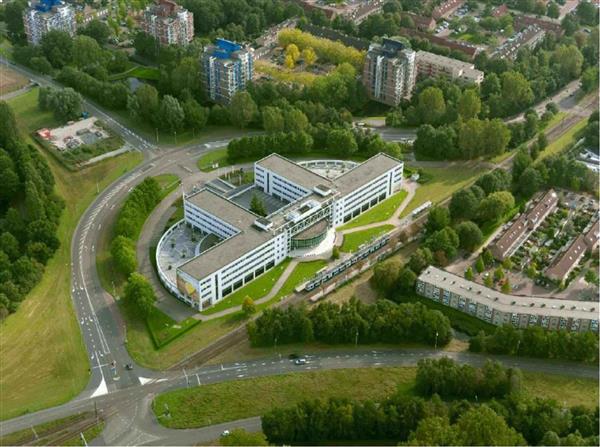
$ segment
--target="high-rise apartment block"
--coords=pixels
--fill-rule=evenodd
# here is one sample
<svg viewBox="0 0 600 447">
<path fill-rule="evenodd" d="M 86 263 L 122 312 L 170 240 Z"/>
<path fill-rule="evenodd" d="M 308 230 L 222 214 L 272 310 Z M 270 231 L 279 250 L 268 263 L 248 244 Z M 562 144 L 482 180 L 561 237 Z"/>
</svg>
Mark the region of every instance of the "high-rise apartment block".
<svg viewBox="0 0 600 447">
<path fill-rule="evenodd" d="M 202 56 L 202 78 L 204 89 L 212 101 L 227 104 L 237 91 L 243 90 L 246 86 L 247 82 L 253 78 L 254 68 L 254 61 L 253 50 L 242 46 L 236 43 L 223 39 L 217 39 L 214 45 L 208 46 L 205 50 Z"/>
<path fill-rule="evenodd" d="M 369 98 L 388 105 L 396 106 L 400 103 L 401 99 L 410 97 L 415 84 L 416 72 L 415 62 L 416 58 L 416 53 L 405 46 L 402 42 L 384 37 L 382 44 L 374 43 L 370 45 L 369 50 L 366 56 L 363 79 Z"/>
<path fill-rule="evenodd" d="M 38 45 L 44 34 L 51 30 L 57 30 L 64 31 L 72 35 L 76 32 L 76 24 L 75 13 L 72 7 L 58 0 L 41 0 L 34 2 L 30 2 L 29 7 L 24 11 L 23 16 L 24 27 L 28 42 L 33 45 Z"/>
<path fill-rule="evenodd" d="M 193 13 L 190 12 L 171 0 L 157 0 L 155 4 L 150 6 L 145 9 L 141 23 L 142 28 L 144 32 L 152 36 L 163 45 L 186 45 L 191 42 L 194 36 Z"/>
</svg>

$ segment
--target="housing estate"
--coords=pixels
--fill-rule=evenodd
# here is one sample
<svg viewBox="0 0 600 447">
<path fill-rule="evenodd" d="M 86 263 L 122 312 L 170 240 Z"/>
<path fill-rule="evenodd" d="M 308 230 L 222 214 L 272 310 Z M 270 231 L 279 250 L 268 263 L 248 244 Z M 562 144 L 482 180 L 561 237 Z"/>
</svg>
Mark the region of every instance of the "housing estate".
<svg viewBox="0 0 600 447">
<path fill-rule="evenodd" d="M 542 195 L 538 196 L 530 210 L 520 215 L 517 219 L 513 221 L 499 238 L 491 245 L 490 249 L 495 258 L 502 261 L 511 256 L 527 238 L 545 219 L 549 214 L 556 210 L 558 203 L 558 196 L 555 191 L 550 190 Z"/>
</svg>

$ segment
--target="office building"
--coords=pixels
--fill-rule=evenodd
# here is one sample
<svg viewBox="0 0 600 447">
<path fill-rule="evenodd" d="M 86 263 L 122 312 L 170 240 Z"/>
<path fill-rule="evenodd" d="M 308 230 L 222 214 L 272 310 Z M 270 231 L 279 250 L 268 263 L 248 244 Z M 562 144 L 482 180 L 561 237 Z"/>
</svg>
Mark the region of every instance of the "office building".
<svg viewBox="0 0 600 447">
<path fill-rule="evenodd" d="M 465 84 L 480 84 L 484 78 L 484 72 L 476 69 L 474 64 L 424 51 L 418 51 L 416 55 L 417 76 L 424 78 L 441 76 Z"/>
<path fill-rule="evenodd" d="M 502 293 L 430 265 L 417 279 L 416 290 L 418 294 L 432 300 L 498 326 L 506 324 L 511 324 L 518 328 L 525 328 L 529 326 L 539 326 L 548 330 L 567 330 L 575 332 L 582 332 L 589 331 L 598 332 L 598 303 L 552 298 L 543 298 L 527 296 L 515 296 Z"/>
<path fill-rule="evenodd" d="M 155 4 L 147 7 L 144 11 L 141 22 L 141 26 L 144 32 L 152 36 L 162 45 L 180 45 L 184 46 L 188 44 L 193 40 L 194 34 L 193 13 L 190 12 L 171 0 L 157 0 Z"/>
<path fill-rule="evenodd" d="M 74 35 L 76 30 L 76 22 L 75 13 L 73 7 L 58 0 L 43 0 L 35 2 L 30 2 L 29 7 L 23 11 L 23 22 L 28 44 L 35 45 L 39 44 L 44 34 L 51 30 L 58 30 Z"/>
<path fill-rule="evenodd" d="M 245 89 L 247 82 L 253 79 L 254 69 L 254 57 L 252 49 L 224 39 L 217 39 L 214 45 L 206 47 L 202 56 L 202 79 L 205 90 L 211 100 L 219 103 L 228 104 L 236 92 Z"/>
<path fill-rule="evenodd" d="M 403 98 L 409 98 L 415 85 L 416 73 L 415 61 L 416 53 L 410 49 L 406 48 L 402 42 L 384 37 L 382 44 L 374 43 L 369 46 L 369 50 L 366 56 L 363 77 L 364 84 L 370 99 L 392 106 L 397 106 Z"/>
<path fill-rule="evenodd" d="M 238 203 L 235 196 L 225 196 L 205 187 L 184 197 L 184 221 L 203 235 L 215 235 L 220 240 L 217 244 L 176 267 L 176 284 L 166 284 L 170 279 L 159 270 L 159 275 L 167 287 L 183 301 L 200 310 L 208 308 L 282 262 L 296 250 L 307 250 L 318 246 L 333 230 L 354 218 L 391 195 L 401 187 L 403 163 L 385 154 L 379 154 L 333 179 L 323 176 L 303 166 L 273 153 L 255 163 L 252 190 L 283 204 L 266 216 L 260 217 Z"/>
<path fill-rule="evenodd" d="M 495 258 L 502 261 L 511 256 L 521 245 L 527 238 L 545 219 L 549 215 L 556 210 L 558 203 L 558 197 L 554 190 L 550 190 L 534 201 L 533 207 L 514 220 L 495 242 L 491 245 L 490 249 Z"/>
</svg>

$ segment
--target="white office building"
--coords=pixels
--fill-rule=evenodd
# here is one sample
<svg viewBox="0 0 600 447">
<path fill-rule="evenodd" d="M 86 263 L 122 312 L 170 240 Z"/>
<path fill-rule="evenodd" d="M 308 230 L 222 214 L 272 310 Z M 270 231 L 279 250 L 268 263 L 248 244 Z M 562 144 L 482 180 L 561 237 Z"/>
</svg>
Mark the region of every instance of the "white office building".
<svg viewBox="0 0 600 447">
<path fill-rule="evenodd" d="M 303 166 L 273 153 L 255 163 L 254 189 L 282 203 L 282 207 L 264 217 L 260 217 L 233 200 L 208 188 L 203 188 L 184 197 L 184 221 L 203 235 L 213 235 L 219 237 L 219 242 L 176 268 L 176 284 L 164 284 L 183 301 L 200 310 L 206 309 L 283 261 L 297 250 L 309 249 L 320 244 L 328 232 L 354 218 L 399 190 L 402 184 L 403 162 L 380 153 L 331 180 Z M 164 283 L 168 282 L 165 275 L 160 275 Z"/>
</svg>

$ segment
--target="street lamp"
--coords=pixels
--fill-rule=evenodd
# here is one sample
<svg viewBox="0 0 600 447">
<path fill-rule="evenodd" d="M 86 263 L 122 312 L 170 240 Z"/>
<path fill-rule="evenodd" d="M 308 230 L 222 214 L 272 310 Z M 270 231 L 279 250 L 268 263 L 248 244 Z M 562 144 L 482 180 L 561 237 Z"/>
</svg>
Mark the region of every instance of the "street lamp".
<svg viewBox="0 0 600 447">
<path fill-rule="evenodd" d="M 440 332 L 436 331 L 435 338 L 435 343 L 434 348 L 436 351 L 437 347 L 437 344 L 439 333 Z"/>
<path fill-rule="evenodd" d="M 358 329 L 356 329 L 355 340 L 355 347 L 357 347 L 359 333 Z"/>
</svg>

